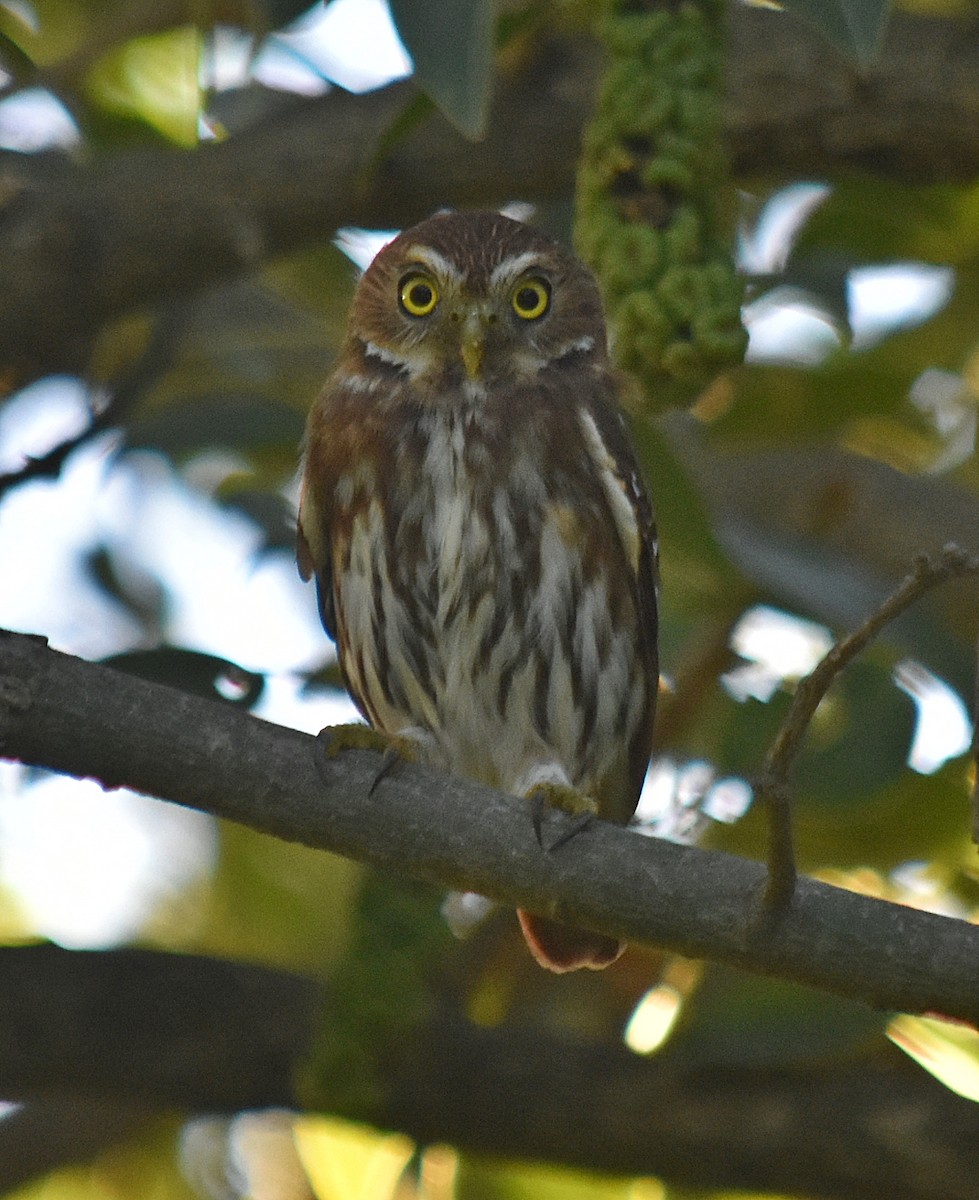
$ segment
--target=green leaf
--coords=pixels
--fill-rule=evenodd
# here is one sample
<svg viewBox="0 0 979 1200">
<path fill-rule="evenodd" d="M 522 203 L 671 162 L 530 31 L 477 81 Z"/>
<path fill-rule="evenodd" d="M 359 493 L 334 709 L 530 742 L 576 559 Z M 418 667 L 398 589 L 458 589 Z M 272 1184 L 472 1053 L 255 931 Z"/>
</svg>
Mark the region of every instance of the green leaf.
<svg viewBox="0 0 979 1200">
<path fill-rule="evenodd" d="M 11 83 L 25 84 L 34 77 L 35 65 L 30 57 L 17 42 L 0 29 L 0 67 L 11 76 Z"/>
<path fill-rule="evenodd" d="M 135 38 L 104 55 L 90 72 L 86 84 L 88 95 L 98 107 L 117 116 L 138 118 L 178 145 L 194 148 L 198 140 L 198 120 L 201 104 L 199 65 L 202 42 L 200 33 L 190 25 L 155 35 Z"/>
<path fill-rule="evenodd" d="M 810 23 L 831 42 L 862 65 L 868 65 L 876 59 L 890 10 L 889 0 L 783 0 L 785 8 L 796 13 Z"/>
<path fill-rule="evenodd" d="M 125 564 L 127 569 L 120 569 L 119 559 L 104 545 L 99 545 L 83 556 L 82 565 L 94 583 L 113 601 L 126 609 L 140 624 L 148 636 L 155 636 L 163 624 L 166 598 L 163 586 L 159 581 L 140 571 L 133 571 L 130 564 Z"/>
<path fill-rule="evenodd" d="M 264 676 L 248 671 L 234 663 L 219 657 L 171 646 L 162 646 L 154 649 L 126 652 L 103 659 L 105 664 L 125 673 L 180 689 L 208 699 L 223 701 L 239 707 L 250 708 L 258 701 L 264 688 Z"/>
<path fill-rule="evenodd" d="M 226 509 L 236 510 L 249 519 L 262 530 L 264 537 L 262 551 L 287 550 L 292 552 L 295 546 L 296 536 L 295 510 L 290 502 L 279 493 L 259 488 L 232 486 L 219 489 L 218 498 Z M 235 483 L 241 477 L 232 477 L 231 484 Z"/>
<path fill-rule="evenodd" d="M 887 1022 L 887 1016 L 860 1003 L 797 984 L 754 976 L 724 965 L 710 963 L 701 984 L 686 1007 L 678 1031 L 663 1054 L 664 1059 L 674 1052 L 684 1060 L 712 1066 L 749 1066 L 757 1069 L 809 1065 L 851 1055 L 878 1044 Z"/>
<path fill-rule="evenodd" d="M 261 24 L 253 18 L 252 25 L 253 31 L 257 28 L 263 30 L 279 29 L 297 19 L 310 9 L 309 0 L 264 0 L 259 4 L 255 4 L 253 0 L 247 6 L 243 6 L 243 12 L 261 13 Z"/>
<path fill-rule="evenodd" d="M 853 663 L 835 682 L 813 720 L 793 776 L 793 788 L 799 805 L 816 805 L 839 809 L 865 802 L 879 790 L 903 777 L 915 727 L 915 712 L 912 700 L 894 685 L 889 668 L 877 661 L 861 659 Z M 765 705 L 752 698 L 717 715 L 726 719 L 719 754 L 724 771 L 753 777 L 789 708 L 790 696 L 780 691 Z"/>
<path fill-rule="evenodd" d="M 952 1092 L 979 1103 L 979 1030 L 932 1017 L 920 1017 L 902 1014 L 892 1021 L 887 1032 L 890 1039 Z"/>
<path fill-rule="evenodd" d="M 303 418 L 292 409 L 272 398 L 229 392 L 222 395 L 201 395 L 193 397 L 193 402 L 165 409 L 127 424 L 126 439 L 128 449 L 160 449 L 176 460 L 182 460 L 206 448 L 229 447 L 244 453 L 253 453 L 268 447 L 288 446 L 291 454 L 299 443 L 303 429 Z"/>
<path fill-rule="evenodd" d="M 470 139 L 479 139 L 485 132 L 488 118 L 493 62 L 494 0 L 391 0 L 392 14 L 400 35 L 412 58 L 418 83 L 453 124 Z"/>
</svg>

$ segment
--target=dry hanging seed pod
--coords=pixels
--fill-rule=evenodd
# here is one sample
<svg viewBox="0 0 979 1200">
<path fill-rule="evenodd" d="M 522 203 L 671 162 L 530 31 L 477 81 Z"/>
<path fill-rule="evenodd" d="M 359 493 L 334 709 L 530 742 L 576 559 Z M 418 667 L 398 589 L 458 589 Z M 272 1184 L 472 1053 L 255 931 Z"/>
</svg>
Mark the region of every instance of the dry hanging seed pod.
<svg viewBox="0 0 979 1200">
<path fill-rule="evenodd" d="M 729 190 L 720 124 L 724 9 L 721 0 L 700 0 L 670 8 L 638 0 L 608 0 L 597 23 L 608 57 L 593 120 L 585 131 L 577 185 L 577 246 L 601 280 L 608 309 L 616 361 L 640 380 L 647 414 L 690 399 L 718 373 L 740 362 L 748 339 L 739 318 L 743 286 L 735 271 L 723 215 L 723 200 Z"/>
</svg>

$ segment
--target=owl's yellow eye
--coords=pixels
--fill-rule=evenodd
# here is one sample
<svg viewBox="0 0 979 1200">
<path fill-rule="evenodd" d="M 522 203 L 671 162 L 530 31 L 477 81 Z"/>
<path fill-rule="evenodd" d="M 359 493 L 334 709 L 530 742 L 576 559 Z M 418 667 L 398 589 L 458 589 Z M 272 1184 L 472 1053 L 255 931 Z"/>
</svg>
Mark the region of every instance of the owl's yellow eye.
<svg viewBox="0 0 979 1200">
<path fill-rule="evenodd" d="M 438 288 L 434 280 L 428 275 L 422 272 L 414 272 L 404 276 L 399 283 L 399 305 L 406 314 L 413 317 L 423 317 L 429 315 L 435 308 L 439 300 Z"/>
<path fill-rule="evenodd" d="M 514 312 L 524 320 L 536 320 L 545 314 L 549 309 L 551 297 L 550 285 L 542 278 L 529 278 L 518 283 L 512 295 L 511 301 Z"/>
</svg>

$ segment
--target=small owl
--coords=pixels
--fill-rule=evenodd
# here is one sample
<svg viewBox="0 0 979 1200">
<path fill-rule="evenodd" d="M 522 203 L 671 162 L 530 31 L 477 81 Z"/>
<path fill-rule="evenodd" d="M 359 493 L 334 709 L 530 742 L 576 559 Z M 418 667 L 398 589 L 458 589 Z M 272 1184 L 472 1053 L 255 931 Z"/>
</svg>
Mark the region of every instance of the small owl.
<svg viewBox="0 0 979 1200">
<path fill-rule="evenodd" d="M 357 287 L 342 355 L 309 416 L 297 553 L 303 577 L 315 576 L 323 625 L 335 641 L 349 693 L 373 729 L 412 748 L 415 758 L 527 799 L 626 823 L 635 811 L 648 760 L 658 679 L 655 533 L 652 512 L 618 403 L 599 294 L 593 276 L 576 257 L 529 226 L 495 213 L 447 213 L 402 232 L 378 254 Z M 608 966 L 624 948 L 616 940 L 564 925 L 554 917 L 518 912 L 528 946 L 540 964 L 555 971 Z"/>
</svg>

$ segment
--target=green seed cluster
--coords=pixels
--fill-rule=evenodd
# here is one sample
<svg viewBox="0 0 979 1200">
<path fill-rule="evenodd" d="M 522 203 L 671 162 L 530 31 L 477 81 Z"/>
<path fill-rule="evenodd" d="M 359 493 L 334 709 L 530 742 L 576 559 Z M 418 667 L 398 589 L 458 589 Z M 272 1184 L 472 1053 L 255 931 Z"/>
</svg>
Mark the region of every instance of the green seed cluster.
<svg viewBox="0 0 979 1200">
<path fill-rule="evenodd" d="M 722 210 L 728 182 L 720 131 L 723 0 L 683 0 L 675 7 L 625 0 L 606 0 L 598 24 L 608 58 L 593 120 L 585 132 L 578 177 L 576 238 L 579 250 L 596 272 L 605 295 L 617 363 L 638 377 L 648 414 L 690 399 L 719 372 L 741 361 L 747 338 L 739 317 L 743 286 L 734 269 Z"/>
</svg>

